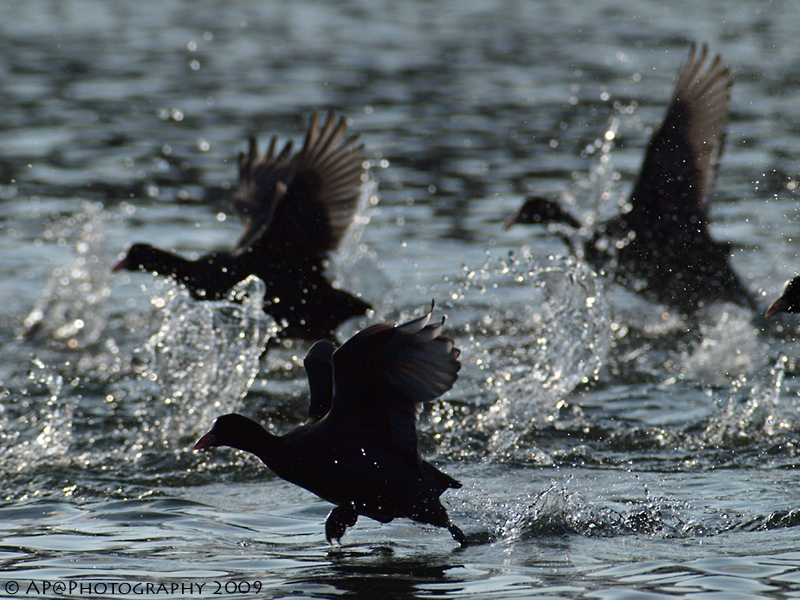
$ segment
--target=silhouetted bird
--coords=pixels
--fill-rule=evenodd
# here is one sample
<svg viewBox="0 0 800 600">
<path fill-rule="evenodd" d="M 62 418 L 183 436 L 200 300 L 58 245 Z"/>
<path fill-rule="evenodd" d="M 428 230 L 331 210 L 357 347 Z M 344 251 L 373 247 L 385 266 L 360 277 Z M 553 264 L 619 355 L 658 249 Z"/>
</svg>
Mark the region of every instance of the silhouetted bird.
<svg viewBox="0 0 800 600">
<path fill-rule="evenodd" d="M 417 446 L 416 421 L 422 403 L 435 399 L 453 386 L 460 368 L 459 353 L 452 340 L 440 335 L 445 320 L 429 325 L 430 313 L 402 325 L 387 323 L 374 325 L 358 333 L 337 349 L 329 342 L 317 342 L 305 360 L 311 396 L 308 421 L 284 436 L 274 436 L 257 423 L 241 415 L 231 414 L 219 417 L 210 431 L 197 442 L 195 449 L 228 446 L 254 454 L 280 477 L 306 489 L 336 506 L 327 517 L 325 529 L 327 541 L 339 540 L 361 514 L 386 524 L 396 518 L 406 518 L 448 529 L 455 540 L 464 545 L 467 537 L 450 520 L 438 497 L 448 488 L 460 488 L 461 484 L 422 459 Z"/>
<path fill-rule="evenodd" d="M 771 304 L 764 316 L 769 317 L 781 312 L 792 313 L 796 313 L 800 312 L 800 275 L 787 282 L 780 297 Z"/>
<path fill-rule="evenodd" d="M 624 212 L 617 217 L 601 223 L 590 237 L 571 235 L 563 226 L 550 229 L 569 243 L 572 251 L 583 258 L 595 269 L 608 271 L 619 282 L 650 299 L 676 308 L 686 315 L 691 315 L 706 305 L 716 301 L 733 302 L 753 310 L 759 310 L 753 297 L 731 268 L 729 244 L 714 241 L 709 232 L 708 204 L 723 149 L 732 81 L 727 67 L 723 65 L 720 56 L 709 57 L 705 44 L 700 50 L 693 44 L 688 58 L 681 67 L 664 121 L 651 137 L 638 178 Z M 579 221 L 551 200 L 536 197 L 528 199 L 518 211 L 506 219 L 506 228 L 514 224 L 560 224 L 576 230 L 581 228 Z"/>
<path fill-rule="evenodd" d="M 317 114 L 313 115 L 302 149 L 293 156 L 291 141 L 276 155 L 276 137 L 272 138 L 265 154 L 259 157 L 256 139 L 251 138 L 248 153 L 239 155 L 239 187 L 234 199 L 234 208 L 244 222 L 244 231 L 233 250 L 212 252 L 192 261 L 146 244 L 134 244 L 113 270 L 146 271 L 172 277 L 187 287 L 196 299 L 216 300 L 225 297 L 232 287 L 251 275 L 256 275 L 266 283 L 265 312 L 273 316 L 286 336 L 314 340 L 332 337 L 336 328 L 347 319 L 364 314 L 370 307 L 366 302 L 332 286 L 325 275 L 325 262 L 330 252 L 336 249 L 352 221 L 357 208 L 364 169 L 361 144 L 357 144 L 357 135 L 346 139 L 346 121 L 331 112 L 321 130 Z"/>
</svg>

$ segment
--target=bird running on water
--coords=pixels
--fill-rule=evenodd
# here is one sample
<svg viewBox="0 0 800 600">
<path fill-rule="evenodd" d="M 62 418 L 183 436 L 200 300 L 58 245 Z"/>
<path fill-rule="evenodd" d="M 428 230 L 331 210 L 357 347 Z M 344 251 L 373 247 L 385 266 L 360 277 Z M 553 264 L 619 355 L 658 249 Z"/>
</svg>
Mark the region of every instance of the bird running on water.
<svg viewBox="0 0 800 600">
<path fill-rule="evenodd" d="M 541 197 L 529 197 L 521 208 L 505 220 L 506 229 L 515 224 L 554 224 L 552 231 L 568 242 L 573 253 L 586 260 L 594 269 L 609 272 L 618 282 L 652 300 L 675 308 L 689 317 L 715 301 L 733 302 L 757 312 L 758 304 L 730 266 L 730 244 L 716 241 L 710 236 L 708 206 L 724 144 L 732 79 L 719 55 L 710 56 L 707 47 L 693 44 L 688 58 L 680 68 L 664 121 L 652 134 L 636 184 L 622 214 L 599 224 L 591 236 L 576 235 L 581 229 L 581 223 L 555 202 Z"/>
<path fill-rule="evenodd" d="M 404 518 L 448 529 L 454 539 L 462 545 L 467 543 L 466 536 L 450 519 L 439 498 L 446 489 L 460 488 L 461 484 L 421 458 L 417 443 L 416 422 L 422 403 L 434 400 L 453 386 L 460 368 L 459 353 L 452 340 L 441 335 L 444 319 L 430 325 L 431 312 L 422 317 L 400 325 L 386 323 L 374 325 L 356 334 L 338 349 L 329 341 L 316 342 L 304 361 L 309 381 L 310 397 L 309 417 L 306 423 L 282 436 L 275 436 L 247 417 L 235 413 L 221 416 L 195 446 L 196 450 L 227 445 L 253 454 L 280 477 L 305 489 L 336 506 L 326 519 L 325 531 L 327 541 L 339 540 L 362 514 L 385 524 L 396 518 Z"/>
</svg>

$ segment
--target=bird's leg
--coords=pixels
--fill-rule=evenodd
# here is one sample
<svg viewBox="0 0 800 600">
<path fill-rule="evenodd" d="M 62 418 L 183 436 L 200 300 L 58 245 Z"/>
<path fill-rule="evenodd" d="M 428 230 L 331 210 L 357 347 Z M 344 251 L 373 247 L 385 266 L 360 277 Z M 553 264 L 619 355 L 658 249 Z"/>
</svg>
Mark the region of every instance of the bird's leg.
<svg viewBox="0 0 800 600">
<path fill-rule="evenodd" d="M 325 529 L 327 541 L 332 544 L 334 539 L 339 543 L 347 528 L 355 525 L 358 518 L 358 514 L 352 505 L 344 505 L 342 506 L 336 506 L 329 514 L 326 520 Z"/>
<path fill-rule="evenodd" d="M 465 535 L 462 530 L 453 523 L 449 523 L 448 528 L 454 540 L 463 546 L 465 546 L 468 544 L 467 539 Z"/>
</svg>

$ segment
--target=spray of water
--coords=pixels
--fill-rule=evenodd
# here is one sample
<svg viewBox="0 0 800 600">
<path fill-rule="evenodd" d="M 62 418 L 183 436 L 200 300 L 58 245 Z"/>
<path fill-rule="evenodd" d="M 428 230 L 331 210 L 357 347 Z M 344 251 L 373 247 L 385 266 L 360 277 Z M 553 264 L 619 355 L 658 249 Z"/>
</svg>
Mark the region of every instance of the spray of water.
<svg viewBox="0 0 800 600">
<path fill-rule="evenodd" d="M 265 286 L 261 279 L 251 276 L 233 288 L 228 299 L 214 302 L 195 302 L 180 286 L 173 286 L 164 297 L 155 297 L 152 302 L 164 312 L 160 330 L 147 341 L 146 348 L 150 356 L 146 377 L 159 383 L 166 405 L 171 408 L 163 434 L 169 438 L 195 435 L 208 427 L 216 416 L 236 410 L 259 371 L 259 361 L 268 340 L 277 330 L 277 324 L 262 310 Z"/>
<path fill-rule="evenodd" d="M 63 378 L 57 371 L 34 355 L 27 377 L 29 383 L 21 398 L 12 398 L 8 391 L 0 389 L 0 398 L 4 401 L 0 413 L 0 437 L 3 448 L 0 460 L 0 467 L 4 473 L 35 473 L 46 467 L 55 467 L 69 462 L 68 450 L 72 441 L 73 431 L 72 425 L 74 408 L 71 402 L 62 396 Z"/>
<path fill-rule="evenodd" d="M 473 367 L 486 373 L 483 390 L 459 390 L 463 394 L 484 396 L 490 404 L 485 411 L 469 416 L 474 422 L 458 422 L 453 414 L 435 413 L 433 422 L 458 424 L 457 430 L 461 432 L 467 427 L 488 438 L 488 454 L 496 458 L 516 451 L 518 438 L 538 424 L 548 424 L 564 411 L 564 398 L 580 384 L 596 378 L 611 348 L 611 316 L 601 280 L 581 261 L 575 258 L 551 257 L 541 263 L 525 252 L 520 258 L 515 255 L 500 261 L 490 257 L 481 269 L 465 269 L 465 278 L 454 283 L 450 298 L 459 307 L 467 340 L 458 342 L 463 351 L 462 360 L 475 363 Z M 529 457 L 537 452 L 528 446 L 523 452 Z"/>
<path fill-rule="evenodd" d="M 382 319 L 388 311 L 390 304 L 390 292 L 392 286 L 388 276 L 379 266 L 377 254 L 361 241 L 364 229 L 370 222 L 372 213 L 378 205 L 377 182 L 373 179 L 368 179 L 362 186 L 358 206 L 353 221 L 338 248 L 331 256 L 330 261 L 334 285 L 352 292 L 356 291 L 373 306 L 373 316 L 378 319 Z M 360 327 L 355 323 L 342 327 L 343 336 L 348 337 L 356 332 Z"/>
<path fill-rule="evenodd" d="M 559 484 L 554 482 L 549 488 L 535 496 L 532 500 L 514 508 L 508 519 L 501 529 L 501 536 L 508 541 L 531 539 L 546 535 L 571 533 L 594 537 L 605 537 L 630 534 L 641 534 L 663 537 L 687 537 L 707 534 L 707 529 L 684 516 L 685 506 L 668 499 L 653 497 L 645 487 L 642 501 L 630 501 L 619 507 L 601 505 L 588 499 L 579 493 L 569 489 L 568 484 Z"/>
<path fill-rule="evenodd" d="M 769 371 L 767 375 L 752 382 L 743 374 L 732 383 L 729 395 L 721 410 L 710 418 L 701 436 L 701 444 L 719 447 L 731 445 L 735 446 L 749 443 L 756 439 L 773 437 L 779 434 L 795 432 L 799 426 L 797 406 L 792 401 L 783 406 L 780 396 L 786 362 L 786 357 L 781 357 Z"/>
<path fill-rule="evenodd" d="M 107 300 L 110 295 L 110 268 L 103 258 L 105 237 L 103 225 L 108 217 L 102 206 L 84 201 L 81 212 L 55 225 L 69 230 L 59 236 L 66 241 L 71 239 L 77 256 L 71 265 L 54 268 L 42 294 L 33 309 L 23 322 L 24 329 L 22 333 L 25 337 L 35 337 L 74 350 L 87 348 L 101 341 L 106 330 L 107 318 Z"/>
<path fill-rule="evenodd" d="M 698 343 L 682 352 L 677 364 L 681 365 L 681 374 L 689 379 L 719 384 L 725 384 L 740 376 L 754 376 L 769 370 L 769 354 L 767 344 L 760 338 L 758 329 L 754 325 L 749 311 L 735 305 L 716 306 L 716 310 L 708 315 L 710 321 L 701 323 L 699 327 L 702 337 Z"/>
</svg>

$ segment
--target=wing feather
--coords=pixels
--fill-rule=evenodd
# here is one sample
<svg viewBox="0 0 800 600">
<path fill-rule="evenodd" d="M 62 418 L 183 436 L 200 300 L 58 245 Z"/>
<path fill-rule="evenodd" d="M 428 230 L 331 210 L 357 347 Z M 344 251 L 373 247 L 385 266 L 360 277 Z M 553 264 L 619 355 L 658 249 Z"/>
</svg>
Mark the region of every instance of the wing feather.
<svg viewBox="0 0 800 600">
<path fill-rule="evenodd" d="M 363 148 L 355 134 L 346 139 L 347 123 L 345 117 L 337 117 L 332 110 L 321 127 L 318 113 L 312 115 L 301 149 L 293 156 L 291 141 L 275 156 L 276 138 L 271 138 L 266 154 L 259 157 L 256 142 L 251 139 L 248 153 L 240 153 L 240 181 L 234 205 L 244 224 L 244 230 L 233 251 L 236 256 L 246 252 L 292 260 L 307 257 L 318 262 L 339 244 L 356 213 L 365 166 L 362 154 Z"/>
<path fill-rule="evenodd" d="M 395 448 L 408 455 L 417 457 L 416 421 L 423 403 L 433 400 L 451 389 L 457 379 L 460 366 L 458 359 L 460 353 L 451 339 L 440 335 L 445 321 L 429 324 L 432 310 L 419 318 L 400 325 L 389 323 L 374 325 L 356 334 L 333 354 L 334 396 L 331 412 L 361 428 L 383 432 Z"/>
<path fill-rule="evenodd" d="M 719 160 L 723 151 L 732 80 L 728 68 L 723 64 L 720 56 L 709 59 L 708 47 L 693 44 L 688 58 L 681 67 L 664 121 L 651 138 L 640 174 L 631 197 L 635 223 L 645 232 L 666 221 L 688 225 L 708 222 L 707 205 L 715 181 Z"/>
</svg>

